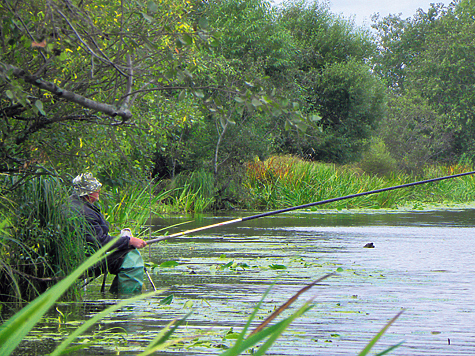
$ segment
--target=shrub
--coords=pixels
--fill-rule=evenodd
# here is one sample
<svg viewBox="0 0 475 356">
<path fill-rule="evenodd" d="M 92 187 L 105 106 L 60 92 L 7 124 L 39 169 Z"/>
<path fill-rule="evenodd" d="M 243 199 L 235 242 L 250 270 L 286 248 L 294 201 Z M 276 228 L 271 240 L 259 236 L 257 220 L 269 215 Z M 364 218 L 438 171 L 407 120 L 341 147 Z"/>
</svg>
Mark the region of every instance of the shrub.
<svg viewBox="0 0 475 356">
<path fill-rule="evenodd" d="M 380 139 L 376 139 L 372 141 L 372 142 L 368 151 L 364 153 L 362 159 L 359 163 L 359 167 L 366 173 L 371 175 L 384 176 L 388 176 L 392 173 L 397 172 L 397 162 L 390 154 L 386 147 L 385 143 Z"/>
</svg>

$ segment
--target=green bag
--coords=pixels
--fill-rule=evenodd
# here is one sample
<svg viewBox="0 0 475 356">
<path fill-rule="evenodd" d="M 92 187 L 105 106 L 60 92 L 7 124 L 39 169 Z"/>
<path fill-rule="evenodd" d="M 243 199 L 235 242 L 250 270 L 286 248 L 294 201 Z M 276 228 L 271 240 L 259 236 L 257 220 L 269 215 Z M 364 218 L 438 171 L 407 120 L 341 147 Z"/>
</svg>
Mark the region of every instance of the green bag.
<svg viewBox="0 0 475 356">
<path fill-rule="evenodd" d="M 144 263 L 142 257 L 137 249 L 132 249 L 125 257 L 117 275 L 115 277 L 109 290 L 114 293 L 126 294 L 139 293 L 142 291 L 144 271 Z"/>
</svg>

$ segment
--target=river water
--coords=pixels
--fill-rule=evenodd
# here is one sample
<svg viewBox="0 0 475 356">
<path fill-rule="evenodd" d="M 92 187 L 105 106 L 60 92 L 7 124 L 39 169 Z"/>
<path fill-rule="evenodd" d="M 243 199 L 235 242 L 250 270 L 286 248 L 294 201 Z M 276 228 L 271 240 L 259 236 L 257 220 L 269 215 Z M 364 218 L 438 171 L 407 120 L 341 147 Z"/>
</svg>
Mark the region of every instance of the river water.
<svg viewBox="0 0 475 356">
<path fill-rule="evenodd" d="M 137 355 L 171 320 L 191 314 L 175 336 L 185 338 L 183 343 L 157 354 L 164 355 L 217 355 L 234 342 L 223 337 L 231 331 L 239 332 L 268 288 L 273 285 L 252 325 L 254 327 L 305 285 L 331 272 L 337 273 L 306 292 L 276 320 L 281 320 L 313 298 L 314 307 L 293 323 L 266 354 L 273 355 L 357 355 L 385 324 L 399 312 L 405 310 L 373 348 L 378 352 L 403 341 L 404 343 L 389 355 L 475 355 L 475 266 L 474 255 L 475 209 L 458 210 L 349 212 L 345 211 L 312 211 L 278 215 L 220 227 L 156 244 L 143 252 L 145 260 L 157 264 L 173 261 L 178 265 L 151 269 L 154 285 L 165 292 L 146 301 L 135 302 L 104 320 L 87 335 L 88 341 L 94 336 L 102 341 L 100 345 L 84 349 L 76 355 Z M 33 340 L 41 338 L 43 347 L 59 333 L 67 334 L 77 323 L 116 301 L 113 295 L 99 293 L 100 280 L 87 287 L 84 297 L 85 302 L 74 306 L 59 304 L 58 309 L 63 313 L 70 312 L 69 322 L 59 325 L 54 319 L 55 311 L 37 328 L 18 354 L 41 354 L 44 350 Z M 191 229 L 237 218 L 231 215 L 223 216 L 176 217 L 156 220 L 156 229 L 189 221 L 169 232 Z M 164 297 L 173 298 L 169 305 L 159 304 Z M 363 248 L 368 243 L 373 243 L 375 248 Z M 145 288 L 151 291 L 151 285 L 145 280 Z"/>
</svg>

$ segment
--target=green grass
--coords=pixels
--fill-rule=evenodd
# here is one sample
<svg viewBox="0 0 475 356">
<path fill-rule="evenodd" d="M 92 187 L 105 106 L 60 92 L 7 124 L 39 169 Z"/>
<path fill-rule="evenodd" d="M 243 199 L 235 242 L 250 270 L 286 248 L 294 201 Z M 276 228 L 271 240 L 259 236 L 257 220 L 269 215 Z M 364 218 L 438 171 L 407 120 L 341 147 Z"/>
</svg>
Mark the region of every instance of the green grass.
<svg viewBox="0 0 475 356">
<path fill-rule="evenodd" d="M 190 174 L 181 174 L 176 177 L 172 183 L 173 188 L 171 190 L 169 196 L 165 201 L 165 206 L 163 206 L 161 210 L 169 213 L 200 213 L 212 210 L 213 205 L 215 202 L 215 182 L 213 174 L 203 171 L 198 171 Z"/>
<path fill-rule="evenodd" d="M 341 167 L 331 164 L 315 162 L 307 162 L 290 156 L 273 157 L 263 162 L 258 161 L 248 164 L 244 184 L 249 194 L 246 207 L 255 210 L 267 210 L 278 209 L 305 204 L 409 183 L 421 180 L 456 174 L 472 170 L 471 166 L 435 166 L 427 167 L 422 177 L 418 177 L 401 174 L 395 174 L 382 177 L 367 175 L 356 168 L 346 167 Z M 447 180 L 360 197 L 327 204 L 317 207 L 325 209 L 392 209 L 424 204 L 432 205 L 443 204 L 466 204 L 475 201 L 475 178 L 470 176 Z"/>
<path fill-rule="evenodd" d="M 18 304 L 32 299 L 62 278 L 70 273 L 84 260 L 83 235 L 84 219 L 68 209 L 69 200 L 66 185 L 58 178 L 41 176 L 22 182 L 13 192 L 2 196 L 0 210 L 3 220 L 0 230 L 0 302 L 6 302 Z M 4 175 L 3 180 L 10 180 L 9 184 L 14 184 L 16 179 Z M 78 290 L 73 288 L 68 291 L 71 297 L 78 294 Z"/>
<path fill-rule="evenodd" d="M 139 184 L 122 188 L 115 188 L 109 191 L 106 186 L 106 194 L 103 194 L 100 199 L 103 206 L 103 213 L 111 228 L 110 232 L 113 236 L 119 234 L 121 229 L 126 227 L 130 228 L 135 236 L 140 237 L 147 233 L 150 219 L 160 214 L 159 213 L 161 202 L 170 195 L 170 191 L 166 190 L 159 190 L 159 183 L 154 184 L 150 183 L 148 184 Z"/>
</svg>

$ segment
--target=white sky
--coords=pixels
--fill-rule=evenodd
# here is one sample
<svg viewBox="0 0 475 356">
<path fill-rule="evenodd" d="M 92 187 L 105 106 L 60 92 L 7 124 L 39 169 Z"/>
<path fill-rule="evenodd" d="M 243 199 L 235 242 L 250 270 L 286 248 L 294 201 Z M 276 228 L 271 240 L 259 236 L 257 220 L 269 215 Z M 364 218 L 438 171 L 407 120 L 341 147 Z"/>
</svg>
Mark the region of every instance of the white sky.
<svg viewBox="0 0 475 356">
<path fill-rule="evenodd" d="M 390 14 L 397 14 L 402 13 L 401 17 L 405 19 L 406 18 L 411 17 L 416 13 L 417 9 L 422 8 L 426 13 L 429 8 L 431 3 L 442 3 L 447 6 L 452 2 L 448 0 L 368 0 L 329 0 L 331 13 L 340 14 L 347 18 L 354 16 L 355 21 L 357 25 L 366 25 L 369 27 L 371 24 L 371 15 L 379 12 L 382 18 Z M 282 0 L 271 0 L 272 3 L 277 4 L 282 3 Z M 320 1 L 318 2 L 322 3 L 325 1 Z"/>
</svg>

